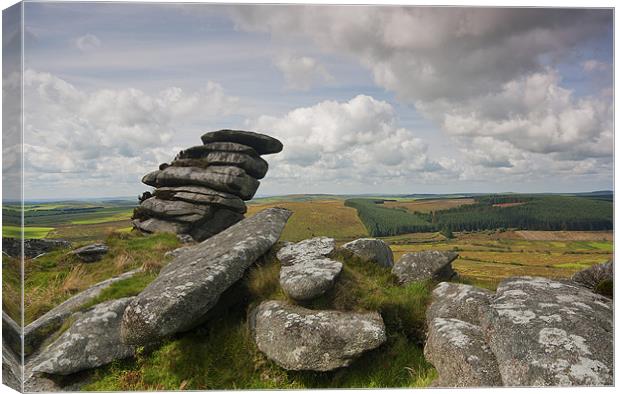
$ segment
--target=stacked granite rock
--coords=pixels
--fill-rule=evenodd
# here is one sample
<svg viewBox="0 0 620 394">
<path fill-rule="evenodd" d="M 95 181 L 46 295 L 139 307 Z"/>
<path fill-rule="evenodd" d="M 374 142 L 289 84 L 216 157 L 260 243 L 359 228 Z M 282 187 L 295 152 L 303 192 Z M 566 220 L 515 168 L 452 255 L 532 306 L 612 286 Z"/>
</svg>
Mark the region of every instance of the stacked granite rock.
<svg viewBox="0 0 620 394">
<path fill-rule="evenodd" d="M 244 201 L 252 199 L 262 179 L 268 170 L 268 163 L 259 155 L 278 153 L 283 149 L 282 143 L 276 139 L 266 135 L 247 131 L 229 130 L 221 130 L 207 133 L 201 137 L 203 144 L 180 151 L 170 164 L 163 163 L 158 170 L 148 173 L 143 177 L 142 182 L 155 188 L 154 193 L 146 192 L 140 199 L 140 206 L 134 211 L 133 223 L 136 228 L 146 233 L 167 232 L 190 235 L 195 241 L 201 241 L 218 233 L 243 219 L 246 208 Z"/>
</svg>

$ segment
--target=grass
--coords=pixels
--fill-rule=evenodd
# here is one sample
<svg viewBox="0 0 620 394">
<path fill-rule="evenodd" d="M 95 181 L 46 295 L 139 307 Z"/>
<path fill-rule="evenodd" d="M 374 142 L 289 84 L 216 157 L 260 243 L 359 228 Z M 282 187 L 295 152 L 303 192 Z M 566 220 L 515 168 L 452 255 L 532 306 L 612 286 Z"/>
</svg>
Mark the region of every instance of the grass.
<svg viewBox="0 0 620 394">
<path fill-rule="evenodd" d="M 296 372 L 283 370 L 258 351 L 251 336 L 246 319 L 248 311 L 265 299 L 287 299 L 279 285 L 279 265 L 272 252 L 249 270 L 239 284 L 233 287 L 231 293 L 221 297 L 224 303 L 205 325 L 188 333 L 171 338 L 154 351 L 141 353 L 136 359 L 113 363 L 94 372 L 92 382 L 82 389 L 89 391 L 248 389 L 354 388 L 425 387 L 436 377 L 436 371 L 424 360 L 422 348 L 425 307 L 429 299 L 431 283 L 421 283 L 400 287 L 394 283 L 389 270 L 357 259 L 344 252 L 335 257 L 344 262 L 344 269 L 334 289 L 305 307 L 350 310 L 378 310 L 384 318 L 388 339 L 384 345 L 363 355 L 349 367 L 330 372 Z"/>
<path fill-rule="evenodd" d="M 365 237 L 368 233 L 357 215 L 355 209 L 344 206 L 344 200 L 332 199 L 314 199 L 307 201 L 289 201 L 248 204 L 248 212 L 246 216 L 250 216 L 264 209 L 271 207 L 281 207 L 290 209 L 293 213 L 286 226 L 280 239 L 286 241 L 297 241 L 318 236 L 328 236 L 342 241 Z"/>
<path fill-rule="evenodd" d="M 150 283 L 157 277 L 157 272 L 150 271 L 152 272 L 141 272 L 137 273 L 132 277 L 114 283 L 105 289 L 96 297 L 89 302 L 83 305 L 80 309 L 85 310 L 100 303 L 111 300 L 134 296 L 138 294 Z"/>
<path fill-rule="evenodd" d="M 24 227 L 24 238 L 45 238 L 54 228 L 52 227 Z M 4 225 L 2 228 L 3 237 L 20 238 L 22 237 L 21 228 L 18 226 L 12 226 Z"/>
<path fill-rule="evenodd" d="M 96 224 L 112 222 L 122 221 L 130 219 L 132 215 L 132 211 L 128 209 L 128 211 L 112 215 L 107 216 L 76 220 L 72 220 L 70 224 L 76 224 L 80 225 L 87 224 Z"/>
</svg>

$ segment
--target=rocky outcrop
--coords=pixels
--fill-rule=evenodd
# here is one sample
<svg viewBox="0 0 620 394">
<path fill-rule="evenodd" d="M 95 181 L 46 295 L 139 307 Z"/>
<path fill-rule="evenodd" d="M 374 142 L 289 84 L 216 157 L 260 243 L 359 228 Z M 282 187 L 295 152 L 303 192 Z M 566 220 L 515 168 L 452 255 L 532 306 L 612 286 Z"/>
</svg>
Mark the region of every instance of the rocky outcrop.
<svg viewBox="0 0 620 394">
<path fill-rule="evenodd" d="M 578 272 L 573 275 L 572 280 L 578 284 L 583 286 L 592 290 L 599 290 L 602 283 L 607 281 L 613 283 L 613 261 L 610 260 L 606 263 L 594 265 Z"/>
<path fill-rule="evenodd" d="M 21 364 L 18 357 L 3 340 L 2 347 L 2 383 L 21 393 L 21 379 L 22 373 Z"/>
<path fill-rule="evenodd" d="M 408 253 L 404 254 L 397 262 L 392 269 L 392 273 L 396 276 L 400 284 L 405 284 L 418 281 L 429 280 L 448 280 L 457 275 L 452 268 L 451 263 L 458 257 L 458 253 L 447 251 L 421 251 L 423 252 Z"/>
<path fill-rule="evenodd" d="M 9 315 L 2 311 L 2 335 L 3 343 L 7 345 L 15 354 L 21 354 L 21 338 L 22 332 L 21 328 Z"/>
<path fill-rule="evenodd" d="M 170 164 L 162 164 L 158 170 L 148 173 L 143 177 L 142 182 L 155 188 L 154 193 L 146 192 L 140 200 L 140 206 L 135 210 L 133 220 L 134 227 L 146 233 L 167 232 L 189 235 L 198 241 L 204 240 L 240 221 L 247 209 L 244 200 L 253 199 L 262 178 L 267 174 L 268 164 L 260 155 L 280 152 L 283 146 L 279 141 L 266 135 L 246 131 L 228 130 L 222 130 L 203 134 L 204 145 L 181 150 Z"/>
<path fill-rule="evenodd" d="M 41 373 L 65 375 L 107 364 L 115 360 L 127 358 L 134 355 L 134 348 L 123 343 L 120 338 L 120 326 L 123 313 L 132 298 L 122 298 L 101 303 L 82 313 L 74 314 L 75 321 L 68 330 L 46 348 L 37 356 L 32 369 L 33 373 Z"/>
<path fill-rule="evenodd" d="M 100 295 L 102 291 L 114 283 L 130 278 L 140 270 L 133 270 L 112 278 L 103 281 L 75 295 L 52 309 L 25 327 L 24 332 L 24 347 L 25 355 L 28 355 L 37 349 L 49 335 L 58 330 L 62 325 L 72 314 L 91 301 Z"/>
<path fill-rule="evenodd" d="M 268 358 L 287 370 L 329 371 L 349 365 L 364 352 L 378 347 L 386 341 L 385 327 L 381 317 L 377 312 L 360 313 L 333 311 L 315 311 L 277 301 L 267 301 L 260 304 L 250 315 L 250 323 L 257 346 Z"/>
<path fill-rule="evenodd" d="M 389 246 L 382 240 L 371 238 L 361 238 L 345 244 L 341 247 L 350 251 L 357 256 L 365 260 L 373 262 L 381 266 L 391 268 L 394 263 L 393 253 Z"/>
<path fill-rule="evenodd" d="M 335 248 L 335 240 L 327 237 L 317 237 L 292 244 L 288 244 L 279 251 L 277 256 L 281 263 L 280 276 L 280 284 L 285 293 L 291 298 L 300 301 L 310 300 L 323 294 L 333 286 L 336 279 L 343 267 L 341 263 L 327 257 Z"/>
<path fill-rule="evenodd" d="M 217 302 L 222 293 L 241 278 L 246 269 L 271 248 L 277 241 L 291 213 L 287 209 L 269 208 L 232 226 L 194 247 L 190 252 L 182 254 L 162 269 L 158 277 L 137 296 L 125 310 L 122 326 L 122 338 L 128 344 L 146 344 L 157 341 L 171 334 L 188 330 L 203 322 L 208 312 Z"/>
<path fill-rule="evenodd" d="M 58 249 L 69 248 L 72 246 L 68 241 L 60 239 L 23 239 L 24 255 L 27 258 L 34 258 L 45 253 Z M 2 237 L 2 248 L 3 252 L 12 257 L 19 257 L 21 254 L 21 239 L 16 238 Z"/>
<path fill-rule="evenodd" d="M 434 385 L 451 387 L 460 386 L 573 386 L 613 385 L 613 317 L 611 301 L 579 285 L 535 277 L 516 277 L 507 279 L 500 283 L 495 294 L 469 286 L 456 284 L 442 284 L 433 291 L 433 301 L 427 313 L 428 335 L 425 351 L 426 358 L 437 368 L 439 378 Z"/>
<path fill-rule="evenodd" d="M 89 263 L 98 261 L 102 259 L 105 254 L 107 254 L 109 249 L 107 245 L 100 243 L 97 243 L 89 245 L 73 250 L 71 253 L 76 256 L 85 263 Z"/>
</svg>

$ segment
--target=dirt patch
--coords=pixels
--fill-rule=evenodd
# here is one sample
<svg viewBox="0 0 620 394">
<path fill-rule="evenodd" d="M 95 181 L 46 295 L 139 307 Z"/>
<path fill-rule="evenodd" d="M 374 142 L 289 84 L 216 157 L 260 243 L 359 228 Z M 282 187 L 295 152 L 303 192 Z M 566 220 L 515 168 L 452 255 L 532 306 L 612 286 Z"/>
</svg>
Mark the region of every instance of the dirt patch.
<svg viewBox="0 0 620 394">
<path fill-rule="evenodd" d="M 604 231 L 600 232 L 596 231 L 531 231 L 519 231 L 509 232 L 522 239 L 536 241 L 613 241 L 613 232 L 609 231 Z"/>
<path fill-rule="evenodd" d="M 526 203 L 524 202 L 515 202 L 513 203 L 501 203 L 491 205 L 494 207 L 498 207 L 502 208 L 518 206 L 523 205 Z"/>
</svg>

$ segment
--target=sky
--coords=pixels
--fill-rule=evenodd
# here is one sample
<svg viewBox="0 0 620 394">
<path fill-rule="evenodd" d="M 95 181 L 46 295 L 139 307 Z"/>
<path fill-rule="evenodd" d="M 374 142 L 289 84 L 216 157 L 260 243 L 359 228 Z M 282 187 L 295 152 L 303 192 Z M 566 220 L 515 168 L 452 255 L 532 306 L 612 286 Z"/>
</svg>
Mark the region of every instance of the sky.
<svg viewBox="0 0 620 394">
<path fill-rule="evenodd" d="M 179 150 L 200 144 L 200 136 L 207 131 L 228 128 L 258 131 L 282 140 L 284 151 L 265 157 L 271 168 L 259 187 L 258 196 L 302 193 L 381 194 L 477 192 L 571 192 L 613 189 L 613 24 L 611 9 L 452 8 L 379 6 L 321 6 L 88 3 L 25 3 L 24 58 L 25 199 L 131 196 L 150 189 L 139 180 L 163 162 L 170 162 Z"/>
</svg>

